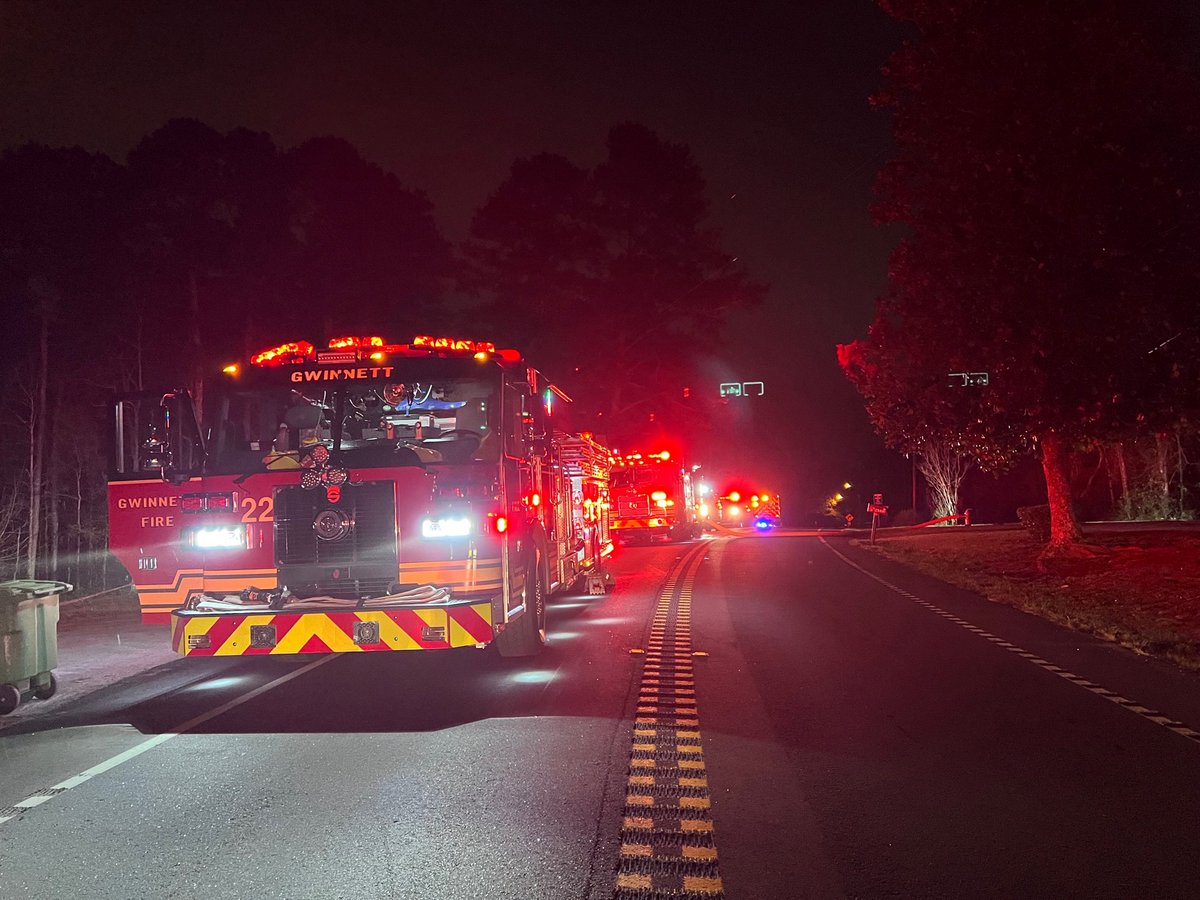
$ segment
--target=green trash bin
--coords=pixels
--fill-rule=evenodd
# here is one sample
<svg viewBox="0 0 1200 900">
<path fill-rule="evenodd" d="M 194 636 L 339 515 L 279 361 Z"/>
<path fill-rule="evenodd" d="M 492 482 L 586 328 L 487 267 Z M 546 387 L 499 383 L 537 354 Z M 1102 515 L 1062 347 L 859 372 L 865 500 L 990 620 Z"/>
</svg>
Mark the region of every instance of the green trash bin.
<svg viewBox="0 0 1200 900">
<path fill-rule="evenodd" d="M 24 697 L 30 694 L 39 699 L 48 699 L 55 693 L 57 685 L 52 670 L 57 666 L 57 629 L 60 595 L 72 589 L 70 584 L 55 581 L 15 580 L 0 583 L 0 716 L 16 709 Z"/>
</svg>

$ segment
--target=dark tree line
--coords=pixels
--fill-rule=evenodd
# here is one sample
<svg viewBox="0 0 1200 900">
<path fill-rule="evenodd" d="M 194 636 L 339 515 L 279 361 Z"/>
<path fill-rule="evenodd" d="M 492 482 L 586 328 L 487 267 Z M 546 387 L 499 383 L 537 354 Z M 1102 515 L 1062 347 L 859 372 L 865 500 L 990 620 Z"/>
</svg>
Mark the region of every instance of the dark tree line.
<svg viewBox="0 0 1200 900">
<path fill-rule="evenodd" d="M 876 214 L 880 221 L 905 225 L 908 233 L 892 257 L 888 284 L 867 339 L 839 349 L 842 365 L 863 394 L 871 417 L 893 447 L 921 454 L 933 447 L 1001 469 L 1020 454 L 1035 453 L 1042 462 L 1052 518 L 1052 549 L 1066 549 L 1081 537 L 1072 502 L 1072 453 L 1089 448 L 1126 469 L 1123 447 L 1151 439 L 1174 452 L 1195 420 L 1200 332 L 1200 95 L 1193 80 L 1172 67 L 1141 26 L 1141 7 L 1112 0 L 1024 4 L 946 0 L 888 0 L 884 8 L 914 26 L 914 36 L 886 65 L 887 86 L 876 101 L 893 115 L 898 156 L 878 176 Z M 948 378 L 954 372 L 987 372 L 987 386 Z M 1182 456 L 1164 466 L 1182 472 Z"/>
<path fill-rule="evenodd" d="M 581 402 L 605 421 L 605 428 L 614 438 L 636 437 L 650 418 L 684 431 L 713 413 L 696 397 L 683 397 L 683 387 L 699 383 L 696 361 L 719 342 L 722 324 L 731 308 L 757 303 L 763 291 L 721 246 L 709 223 L 704 178 L 686 147 L 667 143 L 640 125 L 624 124 L 609 131 L 606 159 L 589 172 L 561 156 L 543 155 L 516 162 L 509 177 L 476 214 L 467 251 L 470 262 L 468 279 L 486 298 L 481 311 L 501 336 L 524 341 L 553 371 L 576 372 Z M 586 338 L 534 326 L 559 316 L 588 324 Z"/>
<path fill-rule="evenodd" d="M 8 427 L 0 434 L 0 578 L 38 574 L 93 587 L 120 575 L 106 571 L 104 474 L 108 450 L 104 400 L 111 392 L 188 386 L 196 395 L 221 365 L 283 340 L 380 333 L 399 341 L 423 332 L 460 332 L 518 346 L 578 396 L 586 425 L 633 422 L 632 433 L 654 421 L 704 422 L 706 411 L 680 400 L 697 350 L 714 340 L 730 307 L 755 300 L 761 291 L 723 251 L 706 220 L 705 183 L 688 150 L 633 124 L 612 129 L 607 162 L 589 172 L 560 157 L 540 156 L 516 161 L 508 178 L 478 212 L 469 242 L 456 248 L 440 231 L 430 199 L 370 162 L 344 140 L 320 137 L 286 150 L 265 134 L 239 129 L 224 134 L 194 120 L 175 120 L 141 140 L 123 163 L 78 149 L 25 145 L 0 154 L 0 296 L 3 300 L 7 363 L 0 371 L 0 413 Z"/>
</svg>

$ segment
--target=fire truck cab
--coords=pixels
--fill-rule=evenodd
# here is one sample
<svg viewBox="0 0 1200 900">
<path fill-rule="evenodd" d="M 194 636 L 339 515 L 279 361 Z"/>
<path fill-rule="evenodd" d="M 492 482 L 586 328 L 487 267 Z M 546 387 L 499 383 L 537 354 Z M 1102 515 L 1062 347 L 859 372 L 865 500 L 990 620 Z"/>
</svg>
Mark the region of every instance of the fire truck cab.
<svg viewBox="0 0 1200 900">
<path fill-rule="evenodd" d="M 390 344 L 378 337 L 338 337 L 324 350 L 300 340 L 262 351 L 248 363 L 226 366 L 219 384 L 206 383 L 199 403 L 185 390 L 121 398 L 114 403 L 114 463 L 109 485 L 110 547 L 129 570 L 147 621 L 170 621 L 173 648 L 184 656 L 439 649 L 496 644 L 501 655 L 532 656 L 546 642 L 545 597 L 597 571 L 610 549 L 607 512 L 607 451 L 590 438 L 557 433 L 555 426 L 569 398 L 516 353 L 482 342 L 422 336 L 407 344 Z"/>
<path fill-rule="evenodd" d="M 672 459 L 669 450 L 650 454 L 632 453 L 614 458 L 611 483 L 613 513 L 612 532 L 615 540 L 623 544 L 647 544 L 656 539 L 673 541 L 694 539 L 700 535 L 702 528 L 690 469 Z"/>
</svg>

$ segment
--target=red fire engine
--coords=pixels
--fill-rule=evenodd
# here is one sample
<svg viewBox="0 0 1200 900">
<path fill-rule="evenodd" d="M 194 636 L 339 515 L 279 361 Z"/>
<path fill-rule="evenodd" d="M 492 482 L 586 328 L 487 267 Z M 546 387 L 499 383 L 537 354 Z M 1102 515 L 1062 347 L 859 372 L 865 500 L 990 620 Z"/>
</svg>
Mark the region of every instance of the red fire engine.
<svg viewBox="0 0 1200 900">
<path fill-rule="evenodd" d="M 634 453 L 614 458 L 611 479 L 613 518 L 611 526 L 614 538 L 623 544 L 647 543 L 659 537 L 669 540 L 685 540 L 698 537 L 701 531 L 691 473 L 688 469 L 673 459 L 668 451 L 650 454 Z"/>
<path fill-rule="evenodd" d="M 716 522 L 732 527 L 751 526 L 762 532 L 778 527 L 781 523 L 781 499 L 778 494 L 766 492 L 744 495 L 740 490 L 731 490 L 726 494 L 716 499 Z"/>
<path fill-rule="evenodd" d="M 442 649 L 495 644 L 503 656 L 533 655 L 545 642 L 545 597 L 585 579 L 592 594 L 604 592 L 600 561 L 612 548 L 608 533 L 608 451 L 588 436 L 568 436 L 553 427 L 569 398 L 514 352 L 481 342 L 423 336 L 397 346 L 374 336 L 330 340 L 327 350 L 300 340 L 262 351 L 247 366 L 229 365 L 220 385 L 206 385 L 201 409 L 186 391 L 123 398 L 115 404 L 115 443 L 109 489 L 110 549 L 131 573 L 146 621 L 170 621 L 173 648 L 183 656 L 208 656 Z"/>
</svg>

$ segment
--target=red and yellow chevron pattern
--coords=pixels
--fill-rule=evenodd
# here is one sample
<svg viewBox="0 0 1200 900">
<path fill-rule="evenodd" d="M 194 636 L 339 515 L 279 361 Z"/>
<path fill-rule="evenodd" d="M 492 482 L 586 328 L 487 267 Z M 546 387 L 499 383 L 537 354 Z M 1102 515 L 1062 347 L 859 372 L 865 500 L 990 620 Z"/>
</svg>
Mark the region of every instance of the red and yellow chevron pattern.
<svg viewBox="0 0 1200 900">
<path fill-rule="evenodd" d="M 472 646 L 489 642 L 494 638 L 491 603 L 482 603 L 408 609 L 319 612 L 205 615 L 176 612 L 171 617 L 172 649 L 182 656 L 239 656 L 406 650 L 433 650 Z"/>
</svg>

